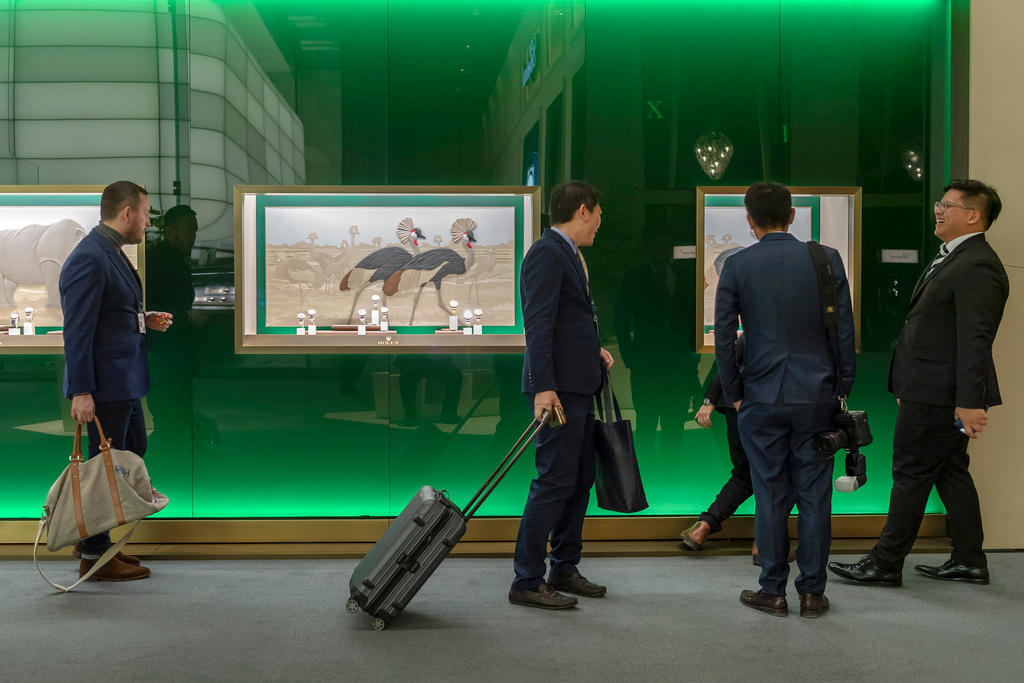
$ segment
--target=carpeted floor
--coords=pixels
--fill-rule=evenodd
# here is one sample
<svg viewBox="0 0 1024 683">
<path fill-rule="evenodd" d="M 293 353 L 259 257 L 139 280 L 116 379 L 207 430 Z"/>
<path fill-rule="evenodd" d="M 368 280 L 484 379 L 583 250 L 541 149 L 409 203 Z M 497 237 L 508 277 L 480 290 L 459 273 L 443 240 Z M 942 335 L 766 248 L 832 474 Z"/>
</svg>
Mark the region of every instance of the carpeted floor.
<svg viewBox="0 0 1024 683">
<path fill-rule="evenodd" d="M 959 681 L 1018 681 L 1024 679 L 1024 553 L 993 553 L 989 557 L 994 582 L 988 586 L 936 582 L 907 571 L 903 588 L 854 586 L 831 580 L 827 591 L 833 609 L 820 620 L 801 619 L 791 586 L 789 618 L 774 618 L 741 606 L 739 590 L 756 587 L 756 570 L 745 557 L 586 558 L 580 570 L 591 579 L 609 585 L 609 595 L 564 613 L 508 605 L 506 598 L 512 563 L 506 559 L 449 559 L 402 616 L 381 633 L 368 630 L 369 617 L 344 612 L 348 580 L 355 560 L 207 561 L 149 561 L 152 579 L 119 584 L 89 583 L 67 596 L 52 592 L 27 561 L 0 561 L 0 681 L 573 681 Z M 49 561 L 43 567 L 57 582 L 73 579 L 75 564 Z M 907 563 L 940 564 L 944 556 L 915 555 Z"/>
</svg>

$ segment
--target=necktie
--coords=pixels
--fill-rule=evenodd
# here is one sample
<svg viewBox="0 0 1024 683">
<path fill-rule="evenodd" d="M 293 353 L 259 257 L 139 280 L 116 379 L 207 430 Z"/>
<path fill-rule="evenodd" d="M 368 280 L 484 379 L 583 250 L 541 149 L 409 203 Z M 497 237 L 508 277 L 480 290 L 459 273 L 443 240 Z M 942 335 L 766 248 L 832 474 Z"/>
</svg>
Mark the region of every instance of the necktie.
<svg viewBox="0 0 1024 683">
<path fill-rule="evenodd" d="M 594 319 L 595 327 L 598 323 L 597 312 L 596 306 L 592 300 L 589 288 L 589 271 L 585 259 L 582 254 L 582 252 L 577 249 L 577 254 L 581 264 L 585 277 L 587 289 L 587 296 L 590 301 L 590 304 Z"/>
<path fill-rule="evenodd" d="M 938 265 L 942 262 L 949 252 L 947 245 L 945 243 L 941 246 L 937 256 L 933 260 L 926 274 L 926 278 L 930 276 Z"/>
</svg>

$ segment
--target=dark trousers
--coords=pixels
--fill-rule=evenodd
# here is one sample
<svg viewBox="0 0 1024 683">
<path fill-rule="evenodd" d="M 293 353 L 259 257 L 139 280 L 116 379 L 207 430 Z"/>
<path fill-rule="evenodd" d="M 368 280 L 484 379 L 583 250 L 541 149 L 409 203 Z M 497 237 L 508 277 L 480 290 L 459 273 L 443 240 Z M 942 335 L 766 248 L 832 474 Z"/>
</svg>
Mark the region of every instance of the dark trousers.
<svg viewBox="0 0 1024 683">
<path fill-rule="evenodd" d="M 739 435 L 737 411 L 730 409 L 725 409 L 721 411 L 725 418 L 727 427 L 726 431 L 732 465 L 731 475 L 708 510 L 700 515 L 700 519 L 709 524 L 711 534 L 721 532 L 722 522 L 734 514 L 737 508 L 753 494 L 753 488 L 750 465 Z"/>
<path fill-rule="evenodd" d="M 831 506 L 833 459 L 821 459 L 812 448 L 812 437 L 828 427 L 838 404 L 828 403 L 795 405 L 744 403 L 739 411 L 738 422 L 742 442 L 749 459 L 756 504 L 755 531 L 761 566 L 760 584 L 765 594 L 785 596 L 789 570 L 788 561 L 789 545 L 787 519 L 795 498 L 798 511 L 799 545 L 796 558 L 800 573 L 794 584 L 798 593 L 823 594 L 826 582 L 826 566 L 831 540 Z"/>
<path fill-rule="evenodd" d="M 514 558 L 515 577 L 511 590 L 534 590 L 544 581 L 545 561 L 549 536 L 551 541 L 550 564 L 550 578 L 557 578 L 570 574 L 579 562 L 582 548 L 582 529 L 596 470 L 596 458 L 593 446 L 594 400 L 592 395 L 559 392 L 559 397 L 566 416 L 566 424 L 558 428 L 542 430 L 535 440 L 537 476 L 532 482 L 518 532 Z M 529 405 L 532 412 L 534 396 L 528 395 Z"/>
<path fill-rule="evenodd" d="M 893 456 L 893 483 L 887 521 L 872 554 L 882 568 L 901 571 L 904 559 L 911 549 L 921 523 L 929 494 L 934 484 L 947 511 L 947 518 L 953 545 L 952 559 L 971 567 L 986 567 L 988 562 L 982 550 L 983 530 L 978 495 L 972 478 L 968 470 L 969 460 L 966 449 L 969 439 L 954 426 L 955 408 L 950 406 L 935 406 L 903 400 L 900 404 L 894 433 Z"/>
<path fill-rule="evenodd" d="M 144 416 L 140 399 L 122 401 L 95 403 L 95 413 L 106 438 L 110 439 L 112 447 L 121 450 L 128 450 L 143 458 L 147 447 L 147 437 Z M 109 532 L 104 532 L 85 539 L 81 542 L 81 553 L 86 556 L 99 556 L 111 546 Z M 88 457 L 93 457 L 100 453 L 100 439 L 95 422 L 89 422 L 87 426 L 88 434 Z"/>
</svg>

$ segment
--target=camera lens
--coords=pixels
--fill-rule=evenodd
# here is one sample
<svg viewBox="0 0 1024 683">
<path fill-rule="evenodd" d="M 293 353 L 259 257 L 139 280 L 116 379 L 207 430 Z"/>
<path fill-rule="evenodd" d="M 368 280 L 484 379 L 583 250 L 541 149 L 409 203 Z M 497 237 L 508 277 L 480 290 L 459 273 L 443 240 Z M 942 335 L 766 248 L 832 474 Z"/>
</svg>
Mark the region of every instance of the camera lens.
<svg viewBox="0 0 1024 683">
<path fill-rule="evenodd" d="M 814 449 L 818 454 L 826 456 L 834 454 L 839 448 L 836 432 L 826 432 L 817 436 L 814 440 Z"/>
</svg>

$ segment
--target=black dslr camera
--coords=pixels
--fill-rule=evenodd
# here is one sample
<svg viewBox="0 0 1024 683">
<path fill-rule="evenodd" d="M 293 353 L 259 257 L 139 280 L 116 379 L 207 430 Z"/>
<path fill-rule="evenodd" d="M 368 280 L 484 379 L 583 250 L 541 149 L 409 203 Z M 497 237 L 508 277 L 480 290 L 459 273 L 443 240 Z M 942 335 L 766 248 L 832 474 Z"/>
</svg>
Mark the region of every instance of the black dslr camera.
<svg viewBox="0 0 1024 683">
<path fill-rule="evenodd" d="M 866 483 L 866 461 L 859 449 L 870 444 L 873 440 L 870 430 L 866 411 L 851 411 L 846 409 L 844 404 L 843 408 L 833 416 L 830 429 L 814 437 L 813 446 L 816 452 L 823 458 L 830 458 L 839 450 L 844 448 L 847 452 L 845 464 L 846 475 L 835 479 L 835 490 L 842 492 L 852 492 Z"/>
</svg>

